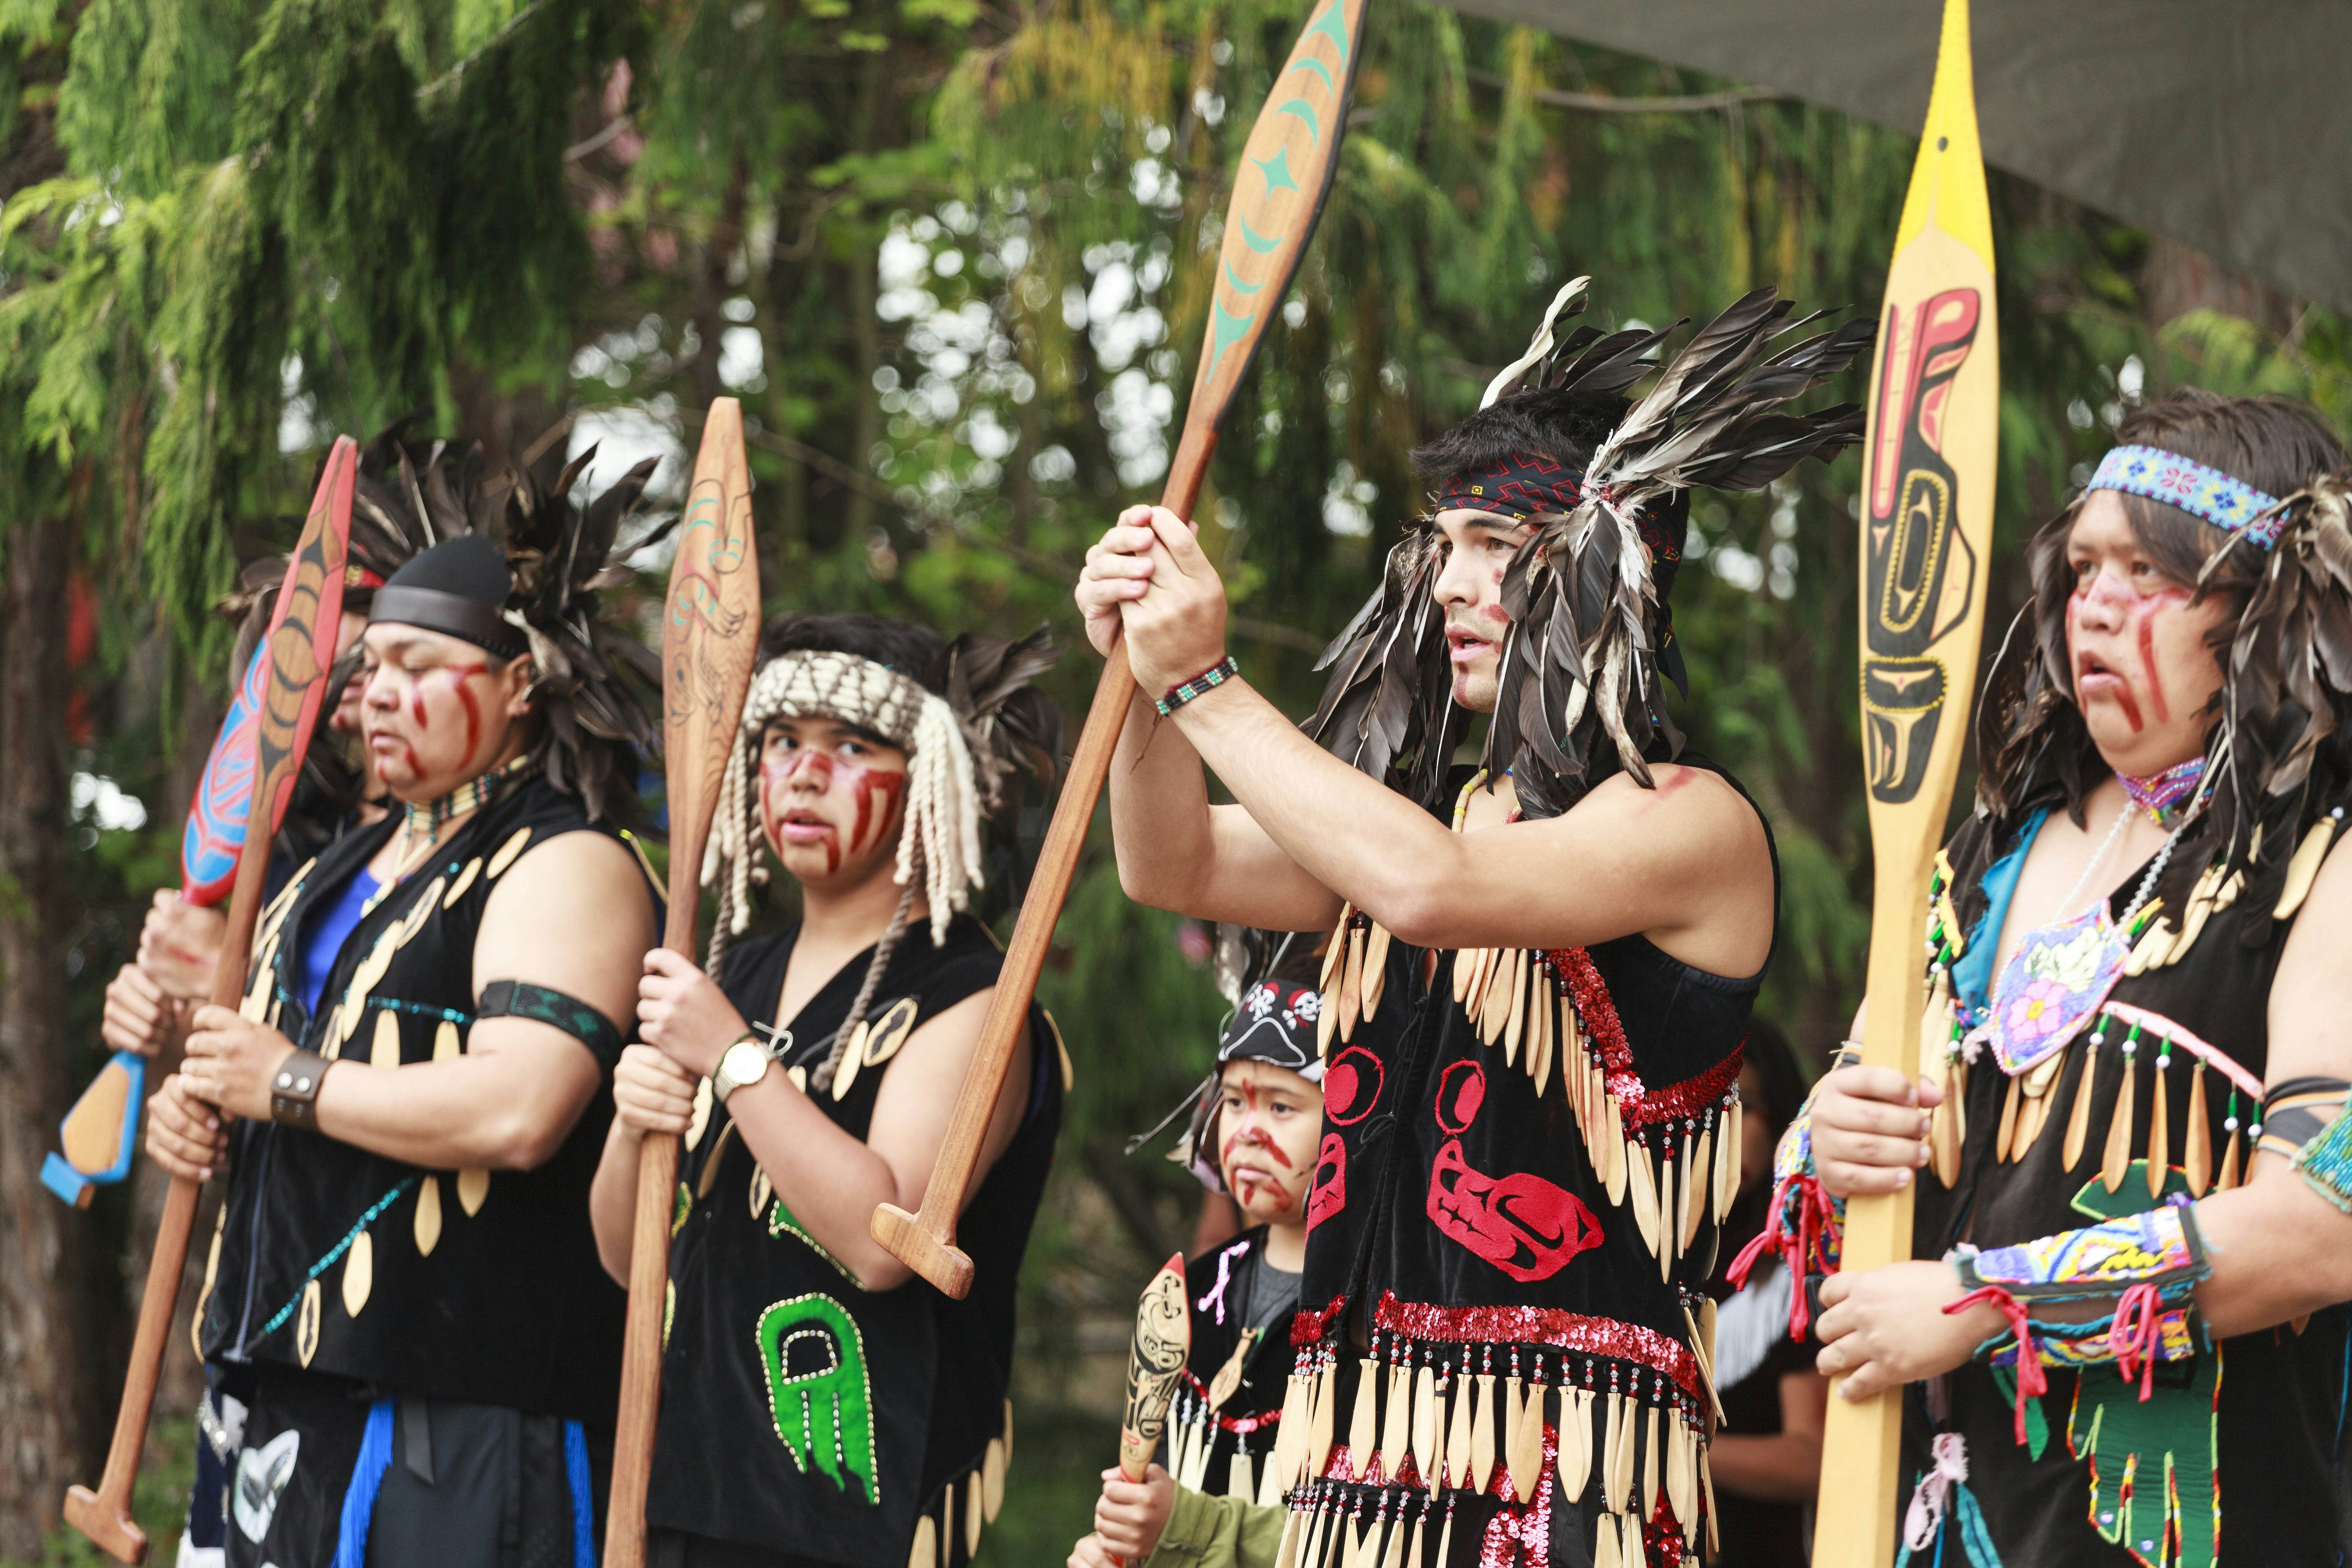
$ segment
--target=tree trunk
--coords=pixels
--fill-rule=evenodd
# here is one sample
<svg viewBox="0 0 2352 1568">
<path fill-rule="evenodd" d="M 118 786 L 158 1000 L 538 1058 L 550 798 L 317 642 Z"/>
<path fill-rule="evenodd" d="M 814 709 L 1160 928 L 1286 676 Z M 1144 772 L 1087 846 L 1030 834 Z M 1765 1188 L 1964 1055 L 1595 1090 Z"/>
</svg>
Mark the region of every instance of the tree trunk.
<svg viewBox="0 0 2352 1568">
<path fill-rule="evenodd" d="M 74 1234 L 78 1216 L 40 1186 L 38 1170 L 68 1098 L 61 1039 L 65 997 L 63 935 L 71 926 L 62 865 L 68 828 L 65 785 L 67 581 L 76 528 L 69 514 L 22 521 L 6 542 L 5 586 L 0 586 L 0 1558 L 37 1558 L 69 1480 L 95 1479 L 108 1389 L 85 1331 L 93 1251 Z"/>
</svg>

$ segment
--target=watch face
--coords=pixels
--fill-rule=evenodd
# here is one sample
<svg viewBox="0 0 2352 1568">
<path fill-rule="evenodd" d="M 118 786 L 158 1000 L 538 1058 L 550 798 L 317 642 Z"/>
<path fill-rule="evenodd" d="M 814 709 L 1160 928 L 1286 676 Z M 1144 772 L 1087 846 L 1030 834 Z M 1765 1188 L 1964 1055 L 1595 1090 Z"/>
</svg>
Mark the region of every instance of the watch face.
<svg viewBox="0 0 2352 1568">
<path fill-rule="evenodd" d="M 753 1042 L 741 1041 L 730 1047 L 722 1056 L 719 1075 L 731 1088 L 752 1082 L 764 1074 L 768 1060 L 765 1051 Z"/>
</svg>

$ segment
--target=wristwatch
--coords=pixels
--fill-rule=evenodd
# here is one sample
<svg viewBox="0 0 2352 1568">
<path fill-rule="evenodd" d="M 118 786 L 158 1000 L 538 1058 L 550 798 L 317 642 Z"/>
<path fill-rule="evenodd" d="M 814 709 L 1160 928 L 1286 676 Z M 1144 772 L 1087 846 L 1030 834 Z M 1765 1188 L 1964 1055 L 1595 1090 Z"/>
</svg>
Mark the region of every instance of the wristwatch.
<svg viewBox="0 0 2352 1568">
<path fill-rule="evenodd" d="M 730 1046 L 723 1052 L 712 1079 L 713 1099 L 722 1106 L 736 1089 L 756 1082 L 765 1076 L 773 1060 L 767 1047 L 756 1039 L 747 1037 Z"/>
</svg>

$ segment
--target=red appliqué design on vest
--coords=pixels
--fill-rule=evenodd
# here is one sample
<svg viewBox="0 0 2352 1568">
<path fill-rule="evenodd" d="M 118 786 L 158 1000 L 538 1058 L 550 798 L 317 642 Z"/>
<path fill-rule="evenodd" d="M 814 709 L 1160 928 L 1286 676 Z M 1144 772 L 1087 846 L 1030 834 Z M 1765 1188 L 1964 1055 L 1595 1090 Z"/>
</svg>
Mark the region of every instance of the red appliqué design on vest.
<svg viewBox="0 0 2352 1568">
<path fill-rule="evenodd" d="M 1360 1046 L 1348 1046 L 1330 1063 L 1324 1079 L 1324 1117 L 1329 1124 L 1342 1127 L 1355 1124 L 1368 1117 L 1378 1103 L 1384 1083 L 1384 1070 L 1377 1055 Z"/>
<path fill-rule="evenodd" d="M 1307 1230 L 1310 1235 L 1322 1221 L 1341 1211 L 1346 1205 L 1346 1145 L 1337 1132 L 1326 1132 L 1319 1146 L 1318 1164 L 1307 1207 Z"/>
<path fill-rule="evenodd" d="M 1434 1114 L 1439 1126 L 1450 1135 L 1434 1158 L 1426 1203 L 1427 1216 L 1443 1234 L 1520 1282 L 1540 1281 L 1557 1273 L 1578 1254 L 1601 1245 L 1603 1232 L 1595 1215 L 1580 1199 L 1551 1181 L 1523 1171 L 1492 1177 L 1469 1166 L 1460 1141 L 1483 1107 L 1486 1085 L 1485 1070 L 1476 1061 L 1465 1059 L 1450 1064 L 1439 1079 Z"/>
</svg>

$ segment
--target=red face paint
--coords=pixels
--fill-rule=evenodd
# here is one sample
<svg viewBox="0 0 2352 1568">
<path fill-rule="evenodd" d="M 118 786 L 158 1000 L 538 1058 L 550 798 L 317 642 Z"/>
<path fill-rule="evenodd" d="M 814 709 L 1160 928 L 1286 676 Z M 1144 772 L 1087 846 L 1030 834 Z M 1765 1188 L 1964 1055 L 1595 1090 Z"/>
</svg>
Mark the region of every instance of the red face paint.
<svg viewBox="0 0 2352 1568">
<path fill-rule="evenodd" d="M 471 767 L 478 745 L 481 727 L 481 714 L 476 696 L 467 684 L 471 677 L 488 673 L 487 664 L 476 663 L 471 665 L 446 667 L 445 671 L 463 710 L 466 721 L 466 744 L 463 765 Z"/>
<path fill-rule="evenodd" d="M 848 763 L 843 764 L 856 792 L 856 812 L 852 837 L 852 847 L 861 853 L 877 842 L 895 818 L 898 805 L 905 791 L 908 775 L 903 772 L 880 770 Z"/>
<path fill-rule="evenodd" d="M 2069 658 L 2074 670 L 2075 700 L 2079 710 L 2084 704 L 2082 689 L 2083 670 L 2077 646 L 2080 616 L 2088 598 L 2087 590 L 2078 587 L 2069 597 L 2066 632 Z M 2116 673 L 2111 694 L 2121 710 L 2131 731 L 2136 734 L 2144 730 L 2144 722 L 2137 704 L 2125 679 Z"/>
<path fill-rule="evenodd" d="M 762 777 L 772 845 L 782 856 L 787 804 L 783 794 L 805 765 L 818 795 L 832 795 L 837 784 L 846 784 L 856 809 L 845 847 L 838 832 L 829 832 L 824 842 L 827 875 L 838 870 L 845 853 L 864 853 L 879 845 L 898 819 L 898 807 L 908 784 L 905 772 L 869 767 L 807 747 L 762 763 Z"/>
<path fill-rule="evenodd" d="M 2154 646 L 2157 616 L 2162 612 L 2187 604 L 2190 596 L 2186 588 L 2173 588 L 2145 596 L 2134 611 L 2137 625 L 2137 641 L 2151 707 L 2158 722 L 2168 722 L 2169 715 Z"/>
</svg>

